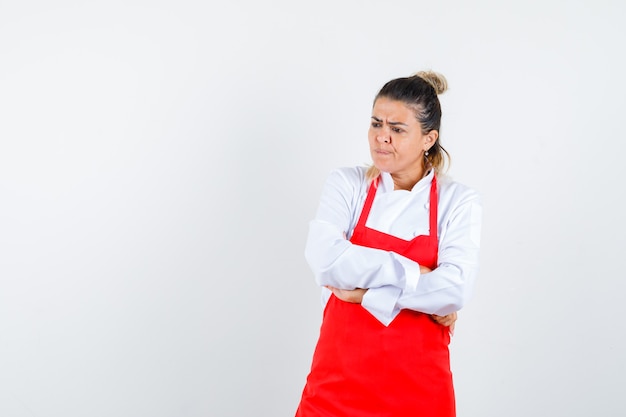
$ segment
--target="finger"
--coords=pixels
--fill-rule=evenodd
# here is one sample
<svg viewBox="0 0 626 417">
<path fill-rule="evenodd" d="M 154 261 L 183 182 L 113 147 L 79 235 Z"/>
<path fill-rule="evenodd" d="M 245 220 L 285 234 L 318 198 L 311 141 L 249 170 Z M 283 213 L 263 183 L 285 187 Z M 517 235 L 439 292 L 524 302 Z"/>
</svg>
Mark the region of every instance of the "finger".
<svg viewBox="0 0 626 417">
<path fill-rule="evenodd" d="M 329 285 L 325 285 L 324 287 L 331 291 L 335 296 L 338 296 L 337 291 L 337 289 Z"/>
<path fill-rule="evenodd" d="M 455 320 L 452 316 L 453 315 L 441 316 L 433 315 L 430 316 L 434 319 L 433 320 L 440 324 L 446 327 L 447 327 L 453 324 L 454 324 Z"/>
</svg>

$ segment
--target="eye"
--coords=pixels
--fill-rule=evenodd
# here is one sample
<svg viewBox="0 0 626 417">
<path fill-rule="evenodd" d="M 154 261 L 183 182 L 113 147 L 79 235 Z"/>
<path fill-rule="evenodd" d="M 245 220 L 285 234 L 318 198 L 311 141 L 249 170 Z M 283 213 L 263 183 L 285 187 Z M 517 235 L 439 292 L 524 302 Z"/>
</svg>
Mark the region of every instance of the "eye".
<svg viewBox="0 0 626 417">
<path fill-rule="evenodd" d="M 371 123 L 371 127 L 376 128 L 377 128 L 381 127 L 381 123 L 379 122 L 374 121 Z"/>
<path fill-rule="evenodd" d="M 392 127 L 392 131 L 396 132 L 397 133 L 401 133 L 404 131 L 400 128 L 396 127 Z"/>
</svg>

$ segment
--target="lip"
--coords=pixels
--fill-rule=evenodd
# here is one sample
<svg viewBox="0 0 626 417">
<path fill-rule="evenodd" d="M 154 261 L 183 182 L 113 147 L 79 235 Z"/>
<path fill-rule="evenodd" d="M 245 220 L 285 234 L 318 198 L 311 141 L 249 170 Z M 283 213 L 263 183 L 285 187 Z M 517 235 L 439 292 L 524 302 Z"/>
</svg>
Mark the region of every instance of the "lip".
<svg viewBox="0 0 626 417">
<path fill-rule="evenodd" d="M 382 155 L 389 155 L 393 152 L 390 151 L 387 151 L 380 149 L 376 149 L 373 151 L 377 154 Z"/>
</svg>

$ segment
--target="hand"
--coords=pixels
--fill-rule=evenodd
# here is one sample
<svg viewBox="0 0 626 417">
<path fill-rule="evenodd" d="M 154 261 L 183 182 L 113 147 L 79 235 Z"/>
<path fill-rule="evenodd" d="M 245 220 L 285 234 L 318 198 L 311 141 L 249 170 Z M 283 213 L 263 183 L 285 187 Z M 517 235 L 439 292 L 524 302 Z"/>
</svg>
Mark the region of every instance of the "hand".
<svg viewBox="0 0 626 417">
<path fill-rule="evenodd" d="M 348 290 L 340 289 L 330 286 L 324 286 L 332 291 L 335 296 L 339 299 L 343 301 L 352 303 L 361 304 L 364 295 L 367 291 L 367 289 L 363 289 L 359 288 L 352 290 Z"/>
<path fill-rule="evenodd" d="M 431 316 L 432 319 L 439 324 L 449 328 L 450 335 L 454 334 L 455 323 L 457 319 L 457 314 L 458 313 L 454 312 L 445 316 L 440 316 L 433 314 Z"/>
<path fill-rule="evenodd" d="M 425 266 L 421 265 L 419 265 L 420 269 L 420 273 L 423 274 L 427 273 L 432 272 L 432 269 L 429 268 Z"/>
</svg>

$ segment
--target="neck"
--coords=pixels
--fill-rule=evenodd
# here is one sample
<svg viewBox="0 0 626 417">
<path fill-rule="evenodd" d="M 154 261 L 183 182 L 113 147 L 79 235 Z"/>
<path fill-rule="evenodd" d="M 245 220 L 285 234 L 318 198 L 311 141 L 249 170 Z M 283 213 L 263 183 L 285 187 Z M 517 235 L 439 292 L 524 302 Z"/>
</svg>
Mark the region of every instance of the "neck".
<svg viewBox="0 0 626 417">
<path fill-rule="evenodd" d="M 419 172 L 407 174 L 391 174 L 394 184 L 394 190 L 406 190 L 411 191 L 417 182 L 421 180 L 429 171 L 423 168 Z"/>
</svg>

